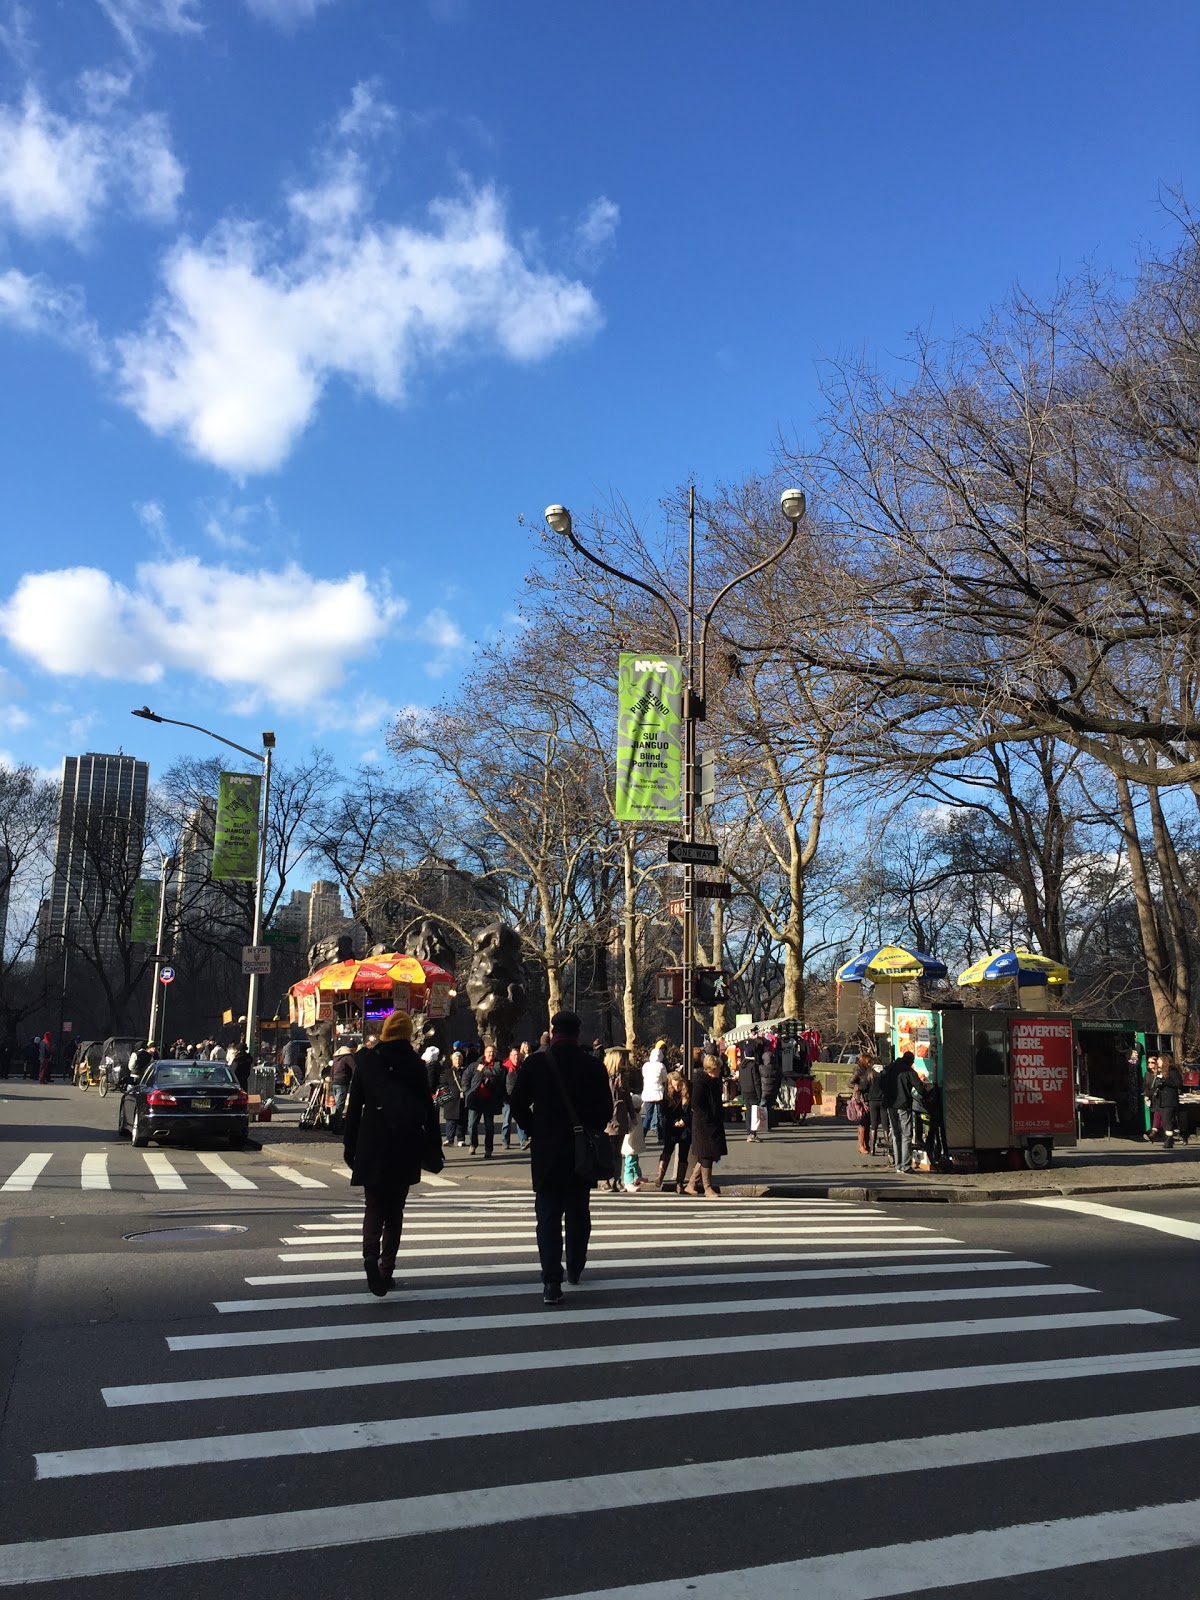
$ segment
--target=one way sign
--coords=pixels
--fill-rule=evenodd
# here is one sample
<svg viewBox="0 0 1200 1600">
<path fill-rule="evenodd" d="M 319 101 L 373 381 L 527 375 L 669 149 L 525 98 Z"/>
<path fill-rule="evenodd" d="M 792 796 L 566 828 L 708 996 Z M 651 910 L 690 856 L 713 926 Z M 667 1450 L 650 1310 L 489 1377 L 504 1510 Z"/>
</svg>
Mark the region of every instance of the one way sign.
<svg viewBox="0 0 1200 1600">
<path fill-rule="evenodd" d="M 716 845 L 704 843 L 691 843 L 679 840 L 669 840 L 667 848 L 668 860 L 673 863 L 698 864 L 709 866 L 716 866 L 720 865 L 719 850 Z"/>
</svg>

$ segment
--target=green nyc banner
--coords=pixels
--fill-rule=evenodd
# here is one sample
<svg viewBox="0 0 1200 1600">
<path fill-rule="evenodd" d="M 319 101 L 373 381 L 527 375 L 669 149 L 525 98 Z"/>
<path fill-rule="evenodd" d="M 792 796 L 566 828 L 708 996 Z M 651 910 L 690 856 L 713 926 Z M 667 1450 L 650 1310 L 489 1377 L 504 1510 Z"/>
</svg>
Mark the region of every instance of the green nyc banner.
<svg viewBox="0 0 1200 1600">
<path fill-rule="evenodd" d="M 619 657 L 616 816 L 619 821 L 679 823 L 682 819 L 683 726 L 682 721 L 683 665 L 680 657 L 625 653 Z"/>
<path fill-rule="evenodd" d="M 135 884 L 130 930 L 130 943 L 154 946 L 157 936 L 157 927 L 160 887 L 158 879 L 140 879 Z"/>
<path fill-rule="evenodd" d="M 255 880 L 257 873 L 261 776 L 224 772 L 220 774 L 211 876 L 215 880 Z"/>
</svg>

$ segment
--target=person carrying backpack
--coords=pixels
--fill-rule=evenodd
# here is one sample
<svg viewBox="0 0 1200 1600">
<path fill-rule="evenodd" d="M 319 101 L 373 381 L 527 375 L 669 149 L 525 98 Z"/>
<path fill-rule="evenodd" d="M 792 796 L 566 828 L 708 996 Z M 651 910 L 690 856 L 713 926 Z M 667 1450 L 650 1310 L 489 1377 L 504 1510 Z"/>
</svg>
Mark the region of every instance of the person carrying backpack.
<svg viewBox="0 0 1200 1600">
<path fill-rule="evenodd" d="M 411 1186 L 419 1181 L 425 1152 L 440 1147 L 437 1113 L 429 1092 L 425 1070 L 411 1045 L 412 1023 L 407 1013 L 396 1011 L 386 1018 L 376 1047 L 356 1052 L 345 1120 L 343 1154 L 351 1173 L 350 1183 L 364 1189 L 363 1258 L 367 1285 L 373 1295 L 384 1297 L 392 1287 L 406 1201 Z"/>
</svg>

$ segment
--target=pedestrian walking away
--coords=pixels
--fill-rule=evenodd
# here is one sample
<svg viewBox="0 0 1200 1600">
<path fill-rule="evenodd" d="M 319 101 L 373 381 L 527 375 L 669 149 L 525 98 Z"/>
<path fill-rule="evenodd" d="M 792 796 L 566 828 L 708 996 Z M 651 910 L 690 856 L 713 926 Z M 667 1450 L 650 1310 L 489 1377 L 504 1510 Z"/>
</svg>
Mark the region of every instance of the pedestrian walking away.
<svg viewBox="0 0 1200 1600">
<path fill-rule="evenodd" d="M 342 1045 L 335 1050 L 331 1066 L 330 1080 L 334 1095 L 334 1102 L 330 1124 L 331 1128 L 341 1128 L 343 1122 L 346 1102 L 348 1098 L 355 1065 L 354 1053 L 349 1046 Z"/>
<path fill-rule="evenodd" d="M 849 1081 L 850 1096 L 847 1106 L 847 1118 L 856 1124 L 859 1154 L 866 1156 L 870 1153 L 869 1138 L 871 1124 L 870 1109 L 870 1095 L 874 1076 L 870 1058 L 865 1053 L 858 1056 L 857 1063 Z"/>
<path fill-rule="evenodd" d="M 772 1115 L 782 1084 L 782 1062 L 780 1052 L 772 1037 L 765 1039 L 759 1068 L 760 1078 L 760 1102 L 759 1133 L 770 1131 L 772 1124 Z"/>
<path fill-rule="evenodd" d="M 762 1041 L 756 1033 L 745 1041 L 739 1052 L 738 1071 L 739 1089 L 744 1109 L 747 1142 L 757 1141 L 762 1101 L 762 1077 L 761 1073 Z"/>
<path fill-rule="evenodd" d="M 623 1186 L 623 1145 L 632 1125 L 634 1116 L 630 1079 L 629 1054 L 624 1048 L 614 1047 L 604 1052 L 603 1063 L 607 1074 L 612 1102 L 611 1116 L 604 1130 L 612 1144 L 613 1176 L 607 1180 L 607 1188 L 615 1192 Z"/>
<path fill-rule="evenodd" d="M 1180 1095 L 1183 1087 L 1182 1076 L 1171 1055 L 1159 1055 L 1156 1079 L 1151 1092 L 1151 1103 L 1158 1114 L 1166 1148 L 1171 1149 L 1179 1132 Z"/>
<path fill-rule="evenodd" d="M 576 1121 L 587 1133 L 600 1134 L 608 1124 L 614 1107 L 604 1064 L 580 1046 L 581 1021 L 575 1013 L 563 1011 L 552 1017 L 549 1044 L 530 1055 L 519 1069 L 512 1096 L 513 1115 L 531 1141 L 531 1179 L 535 1197 L 536 1233 L 545 1305 L 553 1307 L 563 1304 L 564 1240 L 565 1229 L 565 1272 L 568 1283 L 578 1284 L 584 1270 L 590 1233 L 590 1195 L 593 1181 L 576 1173 Z"/>
<path fill-rule="evenodd" d="M 412 1023 L 407 1014 L 397 1011 L 386 1018 L 376 1046 L 356 1053 L 345 1121 L 343 1152 L 351 1183 L 364 1189 L 363 1258 L 367 1287 L 381 1298 L 394 1286 L 394 1270 L 402 1229 L 404 1208 L 411 1186 L 420 1180 L 422 1165 L 433 1167 L 442 1163 L 436 1109 L 430 1097 L 425 1069 L 411 1045 Z"/>
<path fill-rule="evenodd" d="M 656 1042 L 642 1069 L 641 1101 L 643 1114 L 641 1127 L 643 1135 L 648 1134 L 653 1126 L 661 1142 L 663 1138 L 663 1129 L 661 1117 L 661 1105 L 668 1069 L 666 1061 L 666 1039 L 659 1038 Z"/>
</svg>

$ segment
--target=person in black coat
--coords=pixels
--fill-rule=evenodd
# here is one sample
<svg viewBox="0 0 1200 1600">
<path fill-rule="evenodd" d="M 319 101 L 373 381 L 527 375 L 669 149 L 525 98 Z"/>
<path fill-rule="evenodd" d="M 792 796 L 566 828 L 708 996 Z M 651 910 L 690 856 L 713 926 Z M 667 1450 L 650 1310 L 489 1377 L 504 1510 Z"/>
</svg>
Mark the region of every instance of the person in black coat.
<svg viewBox="0 0 1200 1600">
<path fill-rule="evenodd" d="M 1157 1066 L 1157 1073 L 1150 1095 L 1152 1107 L 1158 1111 L 1166 1148 L 1173 1148 L 1174 1140 L 1179 1130 L 1180 1095 L 1183 1087 L 1181 1074 L 1170 1055 L 1159 1055 Z"/>
<path fill-rule="evenodd" d="M 249 1082 L 252 1063 L 248 1052 L 243 1044 L 239 1046 L 230 1064 L 231 1069 L 242 1091 L 248 1092 Z"/>
<path fill-rule="evenodd" d="M 763 1108 L 762 1122 L 768 1131 L 771 1126 L 771 1114 L 775 1106 L 782 1084 L 782 1060 L 778 1049 L 769 1039 L 765 1041 L 759 1069 L 760 1075 L 761 1104 Z"/>
<path fill-rule="evenodd" d="M 343 1151 L 351 1183 L 364 1189 L 363 1256 L 367 1284 L 373 1294 L 383 1297 L 391 1287 L 409 1187 L 420 1181 L 423 1151 L 440 1144 L 436 1107 L 430 1094 L 425 1069 L 411 1045 L 411 1018 L 398 1010 L 385 1019 L 377 1046 L 356 1053 L 345 1122 Z"/>
<path fill-rule="evenodd" d="M 762 1040 L 756 1035 L 744 1042 L 739 1051 L 738 1066 L 738 1082 L 744 1109 L 747 1143 L 757 1138 L 756 1129 L 763 1097 L 762 1070 L 761 1066 L 763 1046 Z"/>
<path fill-rule="evenodd" d="M 910 1171 L 912 1146 L 914 1101 L 920 1104 L 922 1092 L 922 1081 L 913 1068 L 915 1057 L 913 1052 L 907 1051 L 890 1062 L 884 1073 L 883 1094 L 891 1137 L 894 1166 L 897 1173 Z"/>
<path fill-rule="evenodd" d="M 550 1044 L 529 1055 L 519 1068 L 510 1098 L 513 1116 L 531 1143 L 531 1176 L 535 1199 L 536 1230 L 545 1305 L 562 1305 L 564 1227 L 567 1282 L 577 1284 L 585 1267 L 590 1230 L 590 1182 L 576 1175 L 574 1117 L 589 1132 L 604 1131 L 613 1113 L 613 1098 L 603 1063 L 580 1046 L 581 1020 L 572 1012 L 560 1011 L 551 1020 Z"/>
<path fill-rule="evenodd" d="M 721 1193 L 712 1180 L 712 1165 L 728 1153 L 725 1133 L 721 1065 L 716 1055 L 704 1055 L 701 1070 L 693 1075 L 691 1086 L 691 1129 L 692 1151 L 695 1165 L 684 1193 L 698 1195 L 697 1182 L 702 1179 L 705 1196 L 713 1197 Z"/>
</svg>

